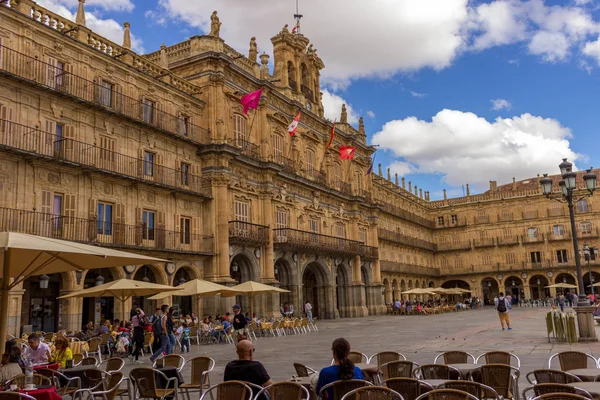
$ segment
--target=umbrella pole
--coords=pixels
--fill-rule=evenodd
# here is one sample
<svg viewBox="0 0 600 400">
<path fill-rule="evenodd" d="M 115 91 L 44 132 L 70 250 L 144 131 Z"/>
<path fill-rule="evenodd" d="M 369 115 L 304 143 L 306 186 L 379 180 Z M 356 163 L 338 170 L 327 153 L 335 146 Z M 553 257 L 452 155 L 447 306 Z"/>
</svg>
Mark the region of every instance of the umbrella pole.
<svg viewBox="0 0 600 400">
<path fill-rule="evenodd" d="M 10 279 L 10 257 L 11 249 L 5 249 L 4 255 L 3 266 L 2 283 L 0 291 L 0 352 L 3 354 L 5 350 L 5 343 L 8 331 L 8 315 L 9 301 Z"/>
</svg>

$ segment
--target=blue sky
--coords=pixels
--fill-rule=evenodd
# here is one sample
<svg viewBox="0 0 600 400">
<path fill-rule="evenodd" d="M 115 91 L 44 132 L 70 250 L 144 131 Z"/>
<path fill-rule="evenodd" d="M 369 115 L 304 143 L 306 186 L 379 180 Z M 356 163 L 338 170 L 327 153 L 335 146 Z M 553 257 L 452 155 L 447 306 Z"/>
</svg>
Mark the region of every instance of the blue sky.
<svg viewBox="0 0 600 400">
<path fill-rule="evenodd" d="M 487 190 L 489 179 L 508 184 L 512 178 L 523 179 L 545 172 L 556 173 L 562 157 L 573 159 L 578 168 L 600 166 L 599 141 L 596 130 L 600 123 L 598 108 L 600 92 L 600 0 L 501 0 L 479 1 L 455 0 L 374 0 L 366 7 L 364 0 L 299 0 L 303 16 L 302 33 L 312 41 L 326 65 L 322 80 L 325 91 L 326 116 L 337 116 L 342 102 L 349 104 L 352 121 L 363 114 L 370 142 L 381 145 L 376 160 L 438 198 L 445 187 L 452 196 L 462 195 L 462 184 L 470 183 L 473 193 Z M 240 52 L 247 53 L 249 37 L 256 35 L 260 50 L 272 54 L 269 39 L 285 24 L 293 25 L 294 0 L 258 0 L 251 2 L 236 0 L 86 0 L 88 26 L 120 44 L 122 22 L 131 22 L 135 49 L 151 53 L 163 43 L 170 45 L 207 31 L 211 10 L 217 10 L 223 24 L 221 37 Z M 44 5 L 71 18 L 76 9 L 78 0 L 39 0 Z"/>
</svg>

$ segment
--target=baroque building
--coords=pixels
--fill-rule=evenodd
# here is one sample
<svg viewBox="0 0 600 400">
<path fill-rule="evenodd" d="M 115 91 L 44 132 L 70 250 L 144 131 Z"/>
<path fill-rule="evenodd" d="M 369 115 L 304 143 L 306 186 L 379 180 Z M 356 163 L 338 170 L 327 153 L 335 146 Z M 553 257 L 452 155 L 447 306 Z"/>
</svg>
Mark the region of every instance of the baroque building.
<svg viewBox="0 0 600 400">
<path fill-rule="evenodd" d="M 543 198 L 536 179 L 492 188 L 481 195 L 430 202 L 428 192 L 380 170 L 368 175 L 374 148 L 366 143 L 365 125 L 351 126 L 344 106 L 341 111 L 333 145 L 326 149 L 333 123 L 325 119 L 320 90 L 320 72 L 325 66 L 307 37 L 289 31 L 287 26 L 271 38 L 274 62 L 267 54 L 258 55 L 256 40 L 250 37 L 248 54 L 240 54 L 219 37 L 221 22 L 213 12 L 211 32 L 142 56 L 131 50 L 130 25 L 125 22 L 123 44 L 113 43 L 87 28 L 82 0 L 74 23 L 28 0 L 9 0 L 0 6 L 0 228 L 143 253 L 171 260 L 165 265 L 132 266 L 28 278 L 11 292 L 9 332 L 15 334 L 28 324 L 34 330 L 79 329 L 84 321 L 123 317 L 118 299 L 108 298 L 63 301 L 55 297 L 115 279 L 128 278 L 172 285 L 199 278 L 227 285 L 252 280 L 285 288 L 290 293 L 255 297 L 253 304 L 257 315 L 278 315 L 280 303 L 291 302 L 298 310 L 309 300 L 317 318 L 357 317 L 386 312 L 384 307 L 406 289 L 444 285 L 467 287 L 476 295 L 489 299 L 502 287 L 526 299 L 556 294 L 542 288 L 563 278 L 573 283 L 573 261 L 565 210 Z M 182 311 L 209 314 L 227 311 L 235 301 L 248 311 L 247 296 L 229 299 L 209 298 L 194 303 L 188 298 L 173 297 L 167 301 Z M 590 198 L 577 206 L 581 238 L 598 239 Z M 239 98 L 262 88 L 259 108 L 244 114 Z M 127 301 L 126 309 L 137 303 L 148 312 L 157 304 L 143 297 Z M 340 161 L 339 146 L 356 147 L 353 161 Z M 299 111 L 302 115 L 296 135 L 290 138 L 286 128 Z M 47 289 L 40 289 L 40 279 L 49 281 Z"/>
</svg>

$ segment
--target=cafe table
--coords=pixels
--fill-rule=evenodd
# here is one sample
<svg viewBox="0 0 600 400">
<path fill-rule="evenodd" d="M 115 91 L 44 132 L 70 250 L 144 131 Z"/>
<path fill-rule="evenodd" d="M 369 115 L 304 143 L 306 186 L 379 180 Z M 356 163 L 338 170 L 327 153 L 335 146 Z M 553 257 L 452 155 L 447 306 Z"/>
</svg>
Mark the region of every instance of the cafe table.
<svg viewBox="0 0 600 400">
<path fill-rule="evenodd" d="M 461 375 L 461 379 L 465 379 L 468 374 L 472 371 L 482 366 L 477 364 L 471 363 L 458 363 L 456 364 L 448 364 L 449 367 L 453 367 L 459 371 Z M 458 379 L 458 377 L 451 376 L 454 378 Z"/>
<path fill-rule="evenodd" d="M 582 381 L 587 382 L 593 382 L 597 376 L 600 376 L 600 369 L 594 368 L 585 368 L 583 369 L 575 369 L 567 371 L 566 372 L 570 373 L 580 378 Z"/>
<path fill-rule="evenodd" d="M 428 384 L 432 386 L 434 388 L 436 388 L 441 385 L 449 381 L 453 381 L 452 380 L 440 379 L 422 379 L 418 381 L 421 382 L 423 382 Z"/>
<path fill-rule="evenodd" d="M 592 395 L 595 400 L 600 400 L 600 382 L 576 382 L 572 383 L 568 383 L 567 385 L 570 386 L 587 391 L 588 392 Z"/>
<path fill-rule="evenodd" d="M 23 393 L 33 397 L 37 400 L 62 400 L 62 398 L 56 391 L 55 387 L 51 386 L 52 387 L 43 387 L 37 388 L 33 390 L 27 390 L 23 389 L 18 392 Z"/>
<path fill-rule="evenodd" d="M 56 371 L 60 368 L 60 365 L 57 363 L 38 363 L 33 366 L 34 371 L 41 369 L 50 369 Z"/>
<path fill-rule="evenodd" d="M 361 363 L 360 363 L 353 364 L 360 369 L 363 373 L 365 380 L 366 380 L 375 384 L 377 384 L 377 383 L 375 379 L 379 372 L 379 366 L 375 364 Z"/>
</svg>

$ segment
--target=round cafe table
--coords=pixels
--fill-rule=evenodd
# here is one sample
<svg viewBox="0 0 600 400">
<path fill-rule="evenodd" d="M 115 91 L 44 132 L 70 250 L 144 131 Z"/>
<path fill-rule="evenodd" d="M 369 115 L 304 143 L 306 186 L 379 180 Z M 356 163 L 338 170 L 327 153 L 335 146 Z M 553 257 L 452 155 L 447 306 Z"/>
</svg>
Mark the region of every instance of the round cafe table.
<svg viewBox="0 0 600 400">
<path fill-rule="evenodd" d="M 456 369 L 461 373 L 462 379 L 466 378 L 466 377 L 471 371 L 480 367 L 482 366 L 477 364 L 471 363 L 459 363 L 457 364 L 449 364 L 447 365 Z"/>
<path fill-rule="evenodd" d="M 577 388 L 582 389 L 588 392 L 593 396 L 595 400 L 600 400 L 600 382 L 576 382 L 572 383 L 568 383 L 567 385 Z"/>
<path fill-rule="evenodd" d="M 366 380 L 376 384 L 375 378 L 377 375 L 379 371 L 379 369 L 378 365 L 374 364 L 362 363 L 356 363 L 355 366 L 362 370 L 365 380 Z"/>
<path fill-rule="evenodd" d="M 20 390 L 19 393 L 23 393 L 29 395 L 33 397 L 37 400 L 62 400 L 62 397 L 57 393 L 55 387 L 49 388 L 43 388 L 31 390 Z"/>
<path fill-rule="evenodd" d="M 580 378 L 582 381 L 587 382 L 592 382 L 594 381 L 596 377 L 600 375 L 600 369 L 594 368 L 586 368 L 582 369 L 575 369 L 567 371 L 567 372 L 572 374 Z"/>
<path fill-rule="evenodd" d="M 56 371 L 60 368 L 60 365 L 57 363 L 41 363 L 37 365 L 34 365 L 34 368 L 33 366 L 34 371 L 41 369 L 50 369 Z"/>
</svg>

